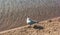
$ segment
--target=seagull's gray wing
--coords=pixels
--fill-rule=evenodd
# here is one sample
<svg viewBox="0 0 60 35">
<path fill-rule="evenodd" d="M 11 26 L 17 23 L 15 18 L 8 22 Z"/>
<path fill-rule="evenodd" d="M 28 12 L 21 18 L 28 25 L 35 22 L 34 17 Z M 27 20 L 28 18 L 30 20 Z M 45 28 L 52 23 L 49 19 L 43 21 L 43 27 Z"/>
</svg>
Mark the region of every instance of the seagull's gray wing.
<svg viewBox="0 0 60 35">
<path fill-rule="evenodd" d="M 28 23 L 31 25 L 39 22 L 33 20 L 29 20 L 32 22 Z"/>
</svg>

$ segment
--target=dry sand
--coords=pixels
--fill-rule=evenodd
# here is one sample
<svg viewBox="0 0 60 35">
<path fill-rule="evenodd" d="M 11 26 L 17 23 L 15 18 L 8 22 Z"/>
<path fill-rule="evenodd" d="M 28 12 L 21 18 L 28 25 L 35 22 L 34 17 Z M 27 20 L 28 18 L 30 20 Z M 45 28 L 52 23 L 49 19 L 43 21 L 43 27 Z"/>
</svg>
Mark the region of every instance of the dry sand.
<svg viewBox="0 0 60 35">
<path fill-rule="evenodd" d="M 31 29 L 29 26 L 29 25 L 24 26 L 13 29 L 8 30 L 0 32 L 0 35 L 60 35 L 60 17 L 51 19 L 48 20 L 42 21 L 36 24 L 32 25 Z"/>
</svg>

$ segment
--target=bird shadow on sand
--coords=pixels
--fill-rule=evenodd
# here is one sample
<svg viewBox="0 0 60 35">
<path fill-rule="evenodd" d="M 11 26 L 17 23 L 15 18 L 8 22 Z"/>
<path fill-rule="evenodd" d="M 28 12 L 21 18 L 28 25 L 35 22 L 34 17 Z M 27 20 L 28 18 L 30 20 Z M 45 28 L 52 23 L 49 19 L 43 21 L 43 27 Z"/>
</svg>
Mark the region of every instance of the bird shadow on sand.
<svg viewBox="0 0 60 35">
<path fill-rule="evenodd" d="M 32 28 L 40 30 L 44 29 L 44 27 L 42 26 L 33 25 L 35 26 Z"/>
</svg>

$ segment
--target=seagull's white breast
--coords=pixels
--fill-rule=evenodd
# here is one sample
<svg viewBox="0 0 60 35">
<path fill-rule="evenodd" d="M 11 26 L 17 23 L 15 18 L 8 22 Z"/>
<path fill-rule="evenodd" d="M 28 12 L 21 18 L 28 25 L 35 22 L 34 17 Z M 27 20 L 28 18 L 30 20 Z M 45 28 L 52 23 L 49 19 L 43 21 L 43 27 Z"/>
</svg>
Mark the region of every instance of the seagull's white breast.
<svg viewBox="0 0 60 35">
<path fill-rule="evenodd" d="M 28 23 L 32 22 L 28 19 L 30 18 L 27 18 L 27 23 Z"/>
</svg>

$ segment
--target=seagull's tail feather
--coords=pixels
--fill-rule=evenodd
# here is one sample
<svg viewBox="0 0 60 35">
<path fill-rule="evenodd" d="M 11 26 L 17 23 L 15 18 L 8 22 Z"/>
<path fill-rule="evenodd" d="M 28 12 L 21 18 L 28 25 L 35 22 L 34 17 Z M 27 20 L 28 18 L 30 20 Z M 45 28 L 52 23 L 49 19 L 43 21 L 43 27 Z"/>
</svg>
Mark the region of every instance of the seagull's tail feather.
<svg viewBox="0 0 60 35">
<path fill-rule="evenodd" d="M 39 21 L 34 21 L 34 23 L 39 23 Z"/>
</svg>

